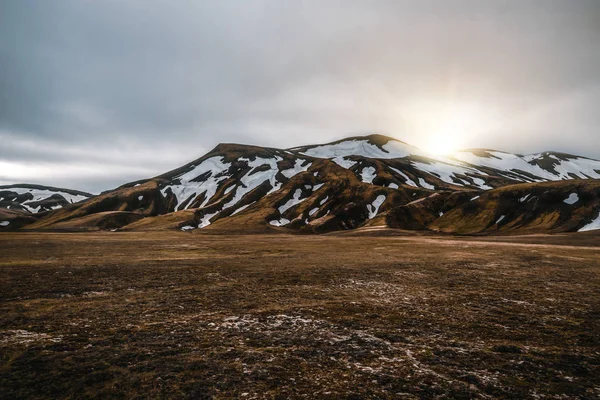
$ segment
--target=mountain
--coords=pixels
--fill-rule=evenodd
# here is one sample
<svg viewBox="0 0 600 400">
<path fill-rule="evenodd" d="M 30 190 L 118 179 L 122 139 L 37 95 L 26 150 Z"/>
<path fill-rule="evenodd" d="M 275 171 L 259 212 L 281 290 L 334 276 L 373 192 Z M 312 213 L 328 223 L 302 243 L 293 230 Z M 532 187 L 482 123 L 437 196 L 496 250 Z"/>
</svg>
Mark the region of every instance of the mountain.
<svg viewBox="0 0 600 400">
<path fill-rule="evenodd" d="M 17 229 L 30 224 L 36 221 L 38 217 L 34 214 L 42 215 L 50 211 L 54 210 L 89 199 L 92 195 L 88 193 L 74 190 L 50 187 L 39 185 L 18 184 L 10 185 L 0 186 L 0 230 L 13 229 Z"/>
<path fill-rule="evenodd" d="M 0 186 L 0 208 L 24 211 L 31 213 L 36 213 L 58 209 L 66 205 L 80 202 L 94 196 L 88 193 L 69 189 L 65 189 L 39 185 L 21 184 Z"/>
<path fill-rule="evenodd" d="M 24 211 L 30 213 L 37 213 L 47 211 L 55 210 L 69 204 L 77 203 L 86 200 L 94 195 L 76 190 L 58 188 L 39 185 L 21 184 L 0 186 L 0 208 Z"/>
<path fill-rule="evenodd" d="M 481 149 L 460 151 L 454 155 L 454 159 L 479 167 L 489 167 L 500 172 L 506 178 L 524 182 L 536 182 L 575 179 L 600 179 L 600 162 L 592 159 L 555 152 L 547 152 L 522 156 L 498 151 Z"/>
<path fill-rule="evenodd" d="M 570 180 L 566 181 L 513 185 L 485 192 L 450 210 L 427 227 L 434 231 L 465 234 L 493 233 L 498 234 L 516 234 L 553 233 L 575 231 L 584 231 L 600 229 L 600 180 Z"/>
<path fill-rule="evenodd" d="M 294 231 L 302 233 L 317 233 L 379 225 L 412 230 L 437 230 L 443 232 L 492 233 L 487 225 L 480 229 L 465 229 L 456 221 L 444 223 L 454 211 L 457 219 L 470 213 L 458 213 L 462 208 L 469 209 L 472 198 L 489 199 L 489 206 L 496 201 L 495 194 L 524 183 L 532 186 L 532 191 L 544 190 L 543 182 L 558 181 L 557 188 L 573 179 L 589 179 L 591 183 L 600 178 L 600 161 L 559 153 L 543 153 L 524 156 L 484 149 L 465 150 L 450 157 L 433 157 L 406 143 L 381 135 L 371 135 L 362 137 L 352 137 L 331 143 L 283 149 L 234 144 L 221 144 L 202 157 L 178 168 L 153 178 L 130 183 L 87 200 L 44 215 L 26 229 L 61 229 L 74 230 L 117 229 L 132 230 L 175 229 L 192 230 L 200 228 L 213 232 L 245 232 Z M 590 222 L 597 210 L 592 205 L 574 214 L 582 222 Z M 562 224 L 562 230 L 575 230 L 579 225 Z M 592 184 L 583 192 L 593 194 L 597 187 Z M 567 183 L 564 190 L 575 190 Z M 549 206 L 547 201 L 539 206 Z M 553 187 L 552 191 L 563 192 Z"/>
</svg>

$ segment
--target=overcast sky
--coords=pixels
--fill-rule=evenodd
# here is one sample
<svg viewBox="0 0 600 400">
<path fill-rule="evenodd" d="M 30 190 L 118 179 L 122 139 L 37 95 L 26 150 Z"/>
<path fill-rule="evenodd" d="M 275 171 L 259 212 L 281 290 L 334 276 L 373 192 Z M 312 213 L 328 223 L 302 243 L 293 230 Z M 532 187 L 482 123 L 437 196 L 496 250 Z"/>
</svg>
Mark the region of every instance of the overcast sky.
<svg viewBox="0 0 600 400">
<path fill-rule="evenodd" d="M 600 0 L 480 1 L 320 0 L 304 1 L 260 0 L 212 1 L 171 0 L 167 1 L 0 0 L 0 183 L 33 182 L 97 192 L 137 179 L 150 177 L 199 157 L 220 142 L 237 142 L 277 147 L 326 142 L 355 134 L 384 133 L 425 149 L 450 136 L 455 147 L 484 147 L 524 153 L 554 149 L 600 159 Z"/>
</svg>

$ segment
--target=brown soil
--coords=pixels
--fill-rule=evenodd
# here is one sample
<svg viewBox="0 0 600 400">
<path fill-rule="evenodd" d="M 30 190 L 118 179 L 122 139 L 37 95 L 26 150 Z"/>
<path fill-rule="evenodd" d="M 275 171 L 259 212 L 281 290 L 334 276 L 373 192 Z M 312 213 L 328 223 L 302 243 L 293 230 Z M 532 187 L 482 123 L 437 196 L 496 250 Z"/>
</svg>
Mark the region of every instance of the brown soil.
<svg viewBox="0 0 600 400">
<path fill-rule="evenodd" d="M 234 398 L 405 399 L 434 398 L 598 398 L 600 394 L 600 241 L 598 235 L 566 235 L 495 238 L 462 238 L 429 236 L 275 235 L 222 236 L 183 232 L 13 233 L 0 233 L 0 399 L 76 398 Z"/>
</svg>

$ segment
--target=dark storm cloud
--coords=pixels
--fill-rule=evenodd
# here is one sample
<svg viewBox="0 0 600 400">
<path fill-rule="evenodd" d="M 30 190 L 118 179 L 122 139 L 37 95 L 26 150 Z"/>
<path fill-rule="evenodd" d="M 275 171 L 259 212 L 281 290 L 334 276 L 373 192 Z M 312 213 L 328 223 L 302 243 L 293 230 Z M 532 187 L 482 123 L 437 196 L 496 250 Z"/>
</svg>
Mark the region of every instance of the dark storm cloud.
<svg viewBox="0 0 600 400">
<path fill-rule="evenodd" d="M 61 175 L 101 190 L 130 179 L 154 175 L 196 157 L 223 140 L 283 147 L 330 140 L 348 135 L 380 131 L 421 146 L 426 135 L 415 121 L 415 104 L 476 104 L 480 113 L 492 116 L 464 144 L 525 152 L 556 149 L 600 158 L 600 77 L 600 2 L 596 1 L 315 1 L 284 2 L 280 1 L 11 1 L 0 3 L 0 161 L 14 165 L 44 163 L 48 175 L 29 179 L 54 183 Z M 86 177 L 86 164 L 117 166 L 110 180 L 100 180 L 99 175 Z M 22 177 L 2 170 L 4 181 Z M 62 174 L 63 170 L 81 171 L 79 175 Z"/>
</svg>

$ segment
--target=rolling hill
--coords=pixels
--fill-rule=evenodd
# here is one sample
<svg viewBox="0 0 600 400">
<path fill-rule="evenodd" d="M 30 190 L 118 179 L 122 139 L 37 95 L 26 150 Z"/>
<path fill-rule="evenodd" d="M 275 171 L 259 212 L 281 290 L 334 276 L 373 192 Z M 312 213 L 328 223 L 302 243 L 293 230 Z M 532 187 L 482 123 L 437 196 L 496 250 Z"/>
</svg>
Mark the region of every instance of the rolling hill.
<svg viewBox="0 0 600 400">
<path fill-rule="evenodd" d="M 318 233 L 372 226 L 466 234 L 483 234 L 574 231 L 594 224 L 598 215 L 597 199 L 600 195 L 600 161 L 559 153 L 549 152 L 524 156 L 484 149 L 464 150 L 451 157 L 432 157 L 406 143 L 381 135 L 346 138 L 327 144 L 281 149 L 235 144 L 221 144 L 200 158 L 156 177 L 127 184 L 76 204 L 63 196 L 63 207 L 39 216 L 35 222 L 26 225 L 27 229 L 89 230 L 103 229 L 148 230 L 162 229 L 205 230 L 212 232 L 248 232 L 293 231 L 301 233 Z M 580 197 L 581 207 L 568 208 L 560 206 L 562 198 L 573 193 Z M 40 201 L 35 197 L 22 203 L 36 212 Z M 518 202 L 527 189 L 534 200 Z M 505 219 L 493 225 L 503 214 Z"/>
</svg>

